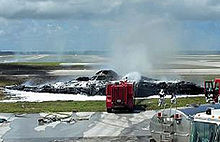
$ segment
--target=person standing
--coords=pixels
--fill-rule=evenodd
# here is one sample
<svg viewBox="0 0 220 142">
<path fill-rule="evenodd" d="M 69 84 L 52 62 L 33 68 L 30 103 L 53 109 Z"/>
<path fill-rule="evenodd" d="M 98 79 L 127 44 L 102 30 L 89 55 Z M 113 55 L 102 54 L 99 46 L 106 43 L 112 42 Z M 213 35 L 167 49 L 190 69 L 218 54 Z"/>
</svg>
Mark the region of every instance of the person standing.
<svg viewBox="0 0 220 142">
<path fill-rule="evenodd" d="M 159 97 L 160 97 L 158 101 L 158 106 L 161 106 L 165 104 L 165 94 L 163 89 L 161 89 L 159 93 Z"/>
<path fill-rule="evenodd" d="M 176 104 L 177 103 L 176 100 L 176 96 L 174 92 L 171 94 L 171 104 Z"/>
</svg>

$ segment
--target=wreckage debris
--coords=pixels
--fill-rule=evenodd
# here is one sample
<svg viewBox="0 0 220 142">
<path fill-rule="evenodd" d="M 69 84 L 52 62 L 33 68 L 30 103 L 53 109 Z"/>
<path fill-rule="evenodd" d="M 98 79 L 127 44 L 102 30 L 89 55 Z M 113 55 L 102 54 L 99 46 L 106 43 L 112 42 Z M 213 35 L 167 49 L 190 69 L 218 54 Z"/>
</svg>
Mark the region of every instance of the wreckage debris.
<svg viewBox="0 0 220 142">
<path fill-rule="evenodd" d="M 97 72 L 91 79 L 92 80 L 99 80 L 112 81 L 120 79 L 119 78 L 118 74 L 112 70 L 101 70 Z"/>
<path fill-rule="evenodd" d="M 72 124 L 76 123 L 78 121 L 89 120 L 90 118 L 90 116 L 79 116 L 74 113 L 70 114 L 52 113 L 54 114 L 49 114 L 45 116 L 38 119 L 38 125 L 43 125 L 59 121 L 60 122 L 64 122 Z"/>
<path fill-rule="evenodd" d="M 78 81 L 89 81 L 91 79 L 88 77 L 79 77 L 75 79 Z"/>
<path fill-rule="evenodd" d="M 66 114 L 49 114 L 43 117 L 38 119 L 38 125 L 42 125 L 47 124 L 58 121 L 61 121 L 65 119 L 69 119 L 69 120 L 65 122 L 71 123 L 70 122 L 74 121 L 71 119 L 70 118 L 72 117 L 72 115 Z"/>
<path fill-rule="evenodd" d="M 99 71 L 93 76 L 91 78 L 87 77 L 79 77 L 76 79 L 70 81 L 64 82 L 49 83 L 49 84 L 35 86 L 25 85 L 10 86 L 6 87 L 7 89 L 16 90 L 28 91 L 35 92 L 61 93 L 72 94 L 82 94 L 90 96 L 99 95 L 105 95 L 106 91 L 106 85 L 110 82 L 119 80 L 119 77 L 117 73 L 111 70 L 103 70 Z M 161 89 L 164 89 L 165 93 L 168 94 L 180 94 L 193 95 L 202 94 L 203 92 L 203 88 L 195 84 L 190 82 L 180 81 L 171 81 L 167 82 L 163 81 L 160 81 L 142 76 L 140 81 L 134 83 L 135 85 L 135 97 L 147 97 L 153 95 L 158 94 Z"/>
<path fill-rule="evenodd" d="M 15 90 L 27 91 L 36 92 L 61 93 L 72 94 L 83 94 L 91 96 L 98 95 L 105 95 L 105 88 L 106 84 L 110 81 L 117 80 L 118 78 L 118 74 L 115 72 L 111 70 L 102 70 L 100 71 L 99 71 L 93 76 L 91 78 L 87 77 L 79 77 L 76 79 L 71 81 L 63 82 L 59 82 L 51 84 L 47 84 L 40 86 L 35 86 L 19 85 L 5 87 L 8 89 Z"/>
<path fill-rule="evenodd" d="M 22 113 L 17 113 L 13 115 L 16 117 L 26 117 L 26 114 Z"/>
<path fill-rule="evenodd" d="M 9 122 L 4 118 L 0 118 L 0 123 L 4 123 Z"/>
<path fill-rule="evenodd" d="M 138 97 L 146 97 L 157 94 L 159 93 L 162 88 L 166 94 L 170 95 L 174 93 L 174 94 L 189 95 L 193 95 L 202 94 L 204 89 L 202 87 L 190 82 L 181 81 L 175 82 L 169 82 L 147 81 L 141 80 L 143 81 L 138 82 L 136 86 L 137 86 L 136 95 L 137 93 Z"/>
</svg>

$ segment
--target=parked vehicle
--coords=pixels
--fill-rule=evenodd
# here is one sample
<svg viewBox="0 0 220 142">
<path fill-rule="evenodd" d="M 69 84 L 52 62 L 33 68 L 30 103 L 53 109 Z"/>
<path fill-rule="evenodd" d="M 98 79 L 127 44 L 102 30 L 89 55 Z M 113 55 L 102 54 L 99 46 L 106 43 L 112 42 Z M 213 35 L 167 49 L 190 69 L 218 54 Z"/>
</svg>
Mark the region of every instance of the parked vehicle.
<svg viewBox="0 0 220 142">
<path fill-rule="evenodd" d="M 106 90 L 106 104 L 107 112 L 112 112 L 112 110 L 119 110 L 126 109 L 130 111 L 133 111 L 134 105 L 134 98 L 135 94 L 134 87 L 133 83 L 130 83 L 126 81 L 120 81 L 118 82 L 114 82 L 107 85 Z"/>
<path fill-rule="evenodd" d="M 220 142 L 220 110 L 218 109 L 215 110 L 210 108 L 205 112 L 196 114 L 193 121 L 192 126 L 190 138 L 190 142 Z"/>
<path fill-rule="evenodd" d="M 217 79 L 213 80 L 215 81 L 209 80 L 204 81 L 204 93 L 206 97 L 206 101 L 212 103 L 212 102 L 214 103 L 218 103 L 220 98 L 219 95 L 220 97 L 220 89 L 219 91 L 220 85 L 220 79 L 215 78 Z"/>
<path fill-rule="evenodd" d="M 194 116 L 199 113 L 206 112 L 209 108 L 216 109 L 220 109 L 220 104 L 210 104 L 206 105 L 202 105 L 197 107 L 189 107 L 182 109 L 166 109 L 158 111 L 158 113 L 153 116 L 150 121 L 150 130 L 152 137 L 151 142 L 190 142 L 192 134 L 191 136 L 191 133 L 196 130 L 191 127 L 197 124 L 194 121 Z M 196 141 L 191 141 L 192 142 L 198 142 Z"/>
</svg>

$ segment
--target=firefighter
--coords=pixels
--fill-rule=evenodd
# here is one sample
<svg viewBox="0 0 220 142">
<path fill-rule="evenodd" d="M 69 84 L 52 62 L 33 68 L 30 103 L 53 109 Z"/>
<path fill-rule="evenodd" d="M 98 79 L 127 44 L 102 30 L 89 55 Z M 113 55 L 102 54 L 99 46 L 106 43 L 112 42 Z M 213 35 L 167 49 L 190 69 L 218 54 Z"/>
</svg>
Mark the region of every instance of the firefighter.
<svg viewBox="0 0 220 142">
<path fill-rule="evenodd" d="M 215 89 L 215 92 L 213 94 L 213 101 L 217 103 L 218 101 L 219 92 L 219 88 L 218 85 Z"/>
<path fill-rule="evenodd" d="M 213 90 L 214 89 L 210 88 L 207 90 L 206 99 L 207 104 L 209 102 L 213 102 L 213 98 L 214 100 L 213 96 L 214 98 Z"/>
<path fill-rule="evenodd" d="M 176 104 L 176 96 L 174 92 L 171 94 L 171 104 Z"/>
<path fill-rule="evenodd" d="M 165 96 L 166 96 L 163 89 L 161 89 L 159 93 L 159 97 L 160 97 L 158 101 L 158 106 L 166 105 L 165 104 Z"/>
<path fill-rule="evenodd" d="M 209 92 L 208 94 L 209 90 L 209 89 L 206 88 L 205 94 L 206 102 L 207 104 L 209 101 L 209 97 L 208 96 Z"/>
</svg>

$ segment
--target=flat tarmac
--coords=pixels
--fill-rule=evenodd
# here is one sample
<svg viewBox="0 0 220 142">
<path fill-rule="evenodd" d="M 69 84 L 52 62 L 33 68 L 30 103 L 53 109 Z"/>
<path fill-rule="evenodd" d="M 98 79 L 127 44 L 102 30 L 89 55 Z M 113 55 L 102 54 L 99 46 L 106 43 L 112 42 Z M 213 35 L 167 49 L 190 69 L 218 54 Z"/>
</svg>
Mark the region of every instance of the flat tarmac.
<svg viewBox="0 0 220 142">
<path fill-rule="evenodd" d="M 143 112 L 125 113 L 117 113 L 95 112 L 81 112 L 73 113 L 73 115 L 77 116 L 79 119 L 73 123 L 70 123 L 58 121 L 47 124 L 41 125 L 38 124 L 38 119 L 47 114 L 40 113 L 42 114 L 26 114 L 18 117 L 13 114 L 9 113 L 1 113 L 0 118 L 4 118 L 9 121 L 6 123 L 0 123 L 0 141 L 9 142 L 31 142 L 64 141 L 144 141 L 148 142 L 150 136 L 149 125 L 150 119 L 157 111 L 141 111 Z"/>
</svg>

